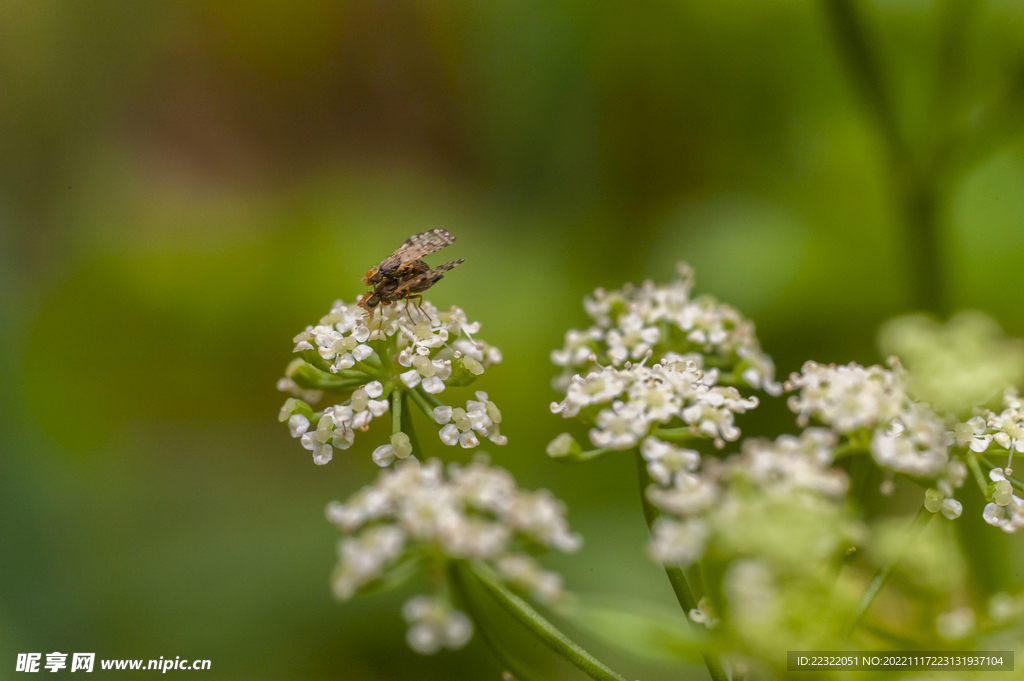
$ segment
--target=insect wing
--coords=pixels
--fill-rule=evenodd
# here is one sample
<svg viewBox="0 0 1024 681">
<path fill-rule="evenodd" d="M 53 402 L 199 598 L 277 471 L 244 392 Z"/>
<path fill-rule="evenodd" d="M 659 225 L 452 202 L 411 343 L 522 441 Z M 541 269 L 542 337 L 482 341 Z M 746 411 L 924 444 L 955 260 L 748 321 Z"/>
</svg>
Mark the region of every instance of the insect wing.
<svg viewBox="0 0 1024 681">
<path fill-rule="evenodd" d="M 401 282 L 396 289 L 394 294 L 396 299 L 399 299 L 428 290 L 431 286 L 443 277 L 443 274 L 464 262 L 464 258 L 458 260 L 449 262 L 434 268 Z"/>
<path fill-rule="evenodd" d="M 446 247 L 455 241 L 455 237 L 443 229 L 437 229 L 411 236 L 391 255 L 384 259 L 376 269 L 384 276 L 391 278 L 399 278 L 421 274 L 427 272 L 427 264 L 421 259 Z M 366 280 L 373 280 L 373 269 L 367 275 Z"/>
</svg>

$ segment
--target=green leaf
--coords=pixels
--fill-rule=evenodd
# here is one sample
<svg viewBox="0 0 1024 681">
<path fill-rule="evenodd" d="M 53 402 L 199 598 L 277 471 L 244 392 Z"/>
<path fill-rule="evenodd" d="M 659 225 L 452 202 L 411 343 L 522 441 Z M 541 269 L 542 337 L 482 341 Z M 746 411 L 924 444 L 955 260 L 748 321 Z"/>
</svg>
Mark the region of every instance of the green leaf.
<svg viewBox="0 0 1024 681">
<path fill-rule="evenodd" d="M 664 607 L 658 604 L 604 595 L 578 596 L 576 602 L 559 609 L 559 613 L 578 628 L 633 656 L 652 660 L 701 662 L 701 648 L 707 645 L 708 637 L 703 631 L 691 625 L 678 609 Z"/>
</svg>

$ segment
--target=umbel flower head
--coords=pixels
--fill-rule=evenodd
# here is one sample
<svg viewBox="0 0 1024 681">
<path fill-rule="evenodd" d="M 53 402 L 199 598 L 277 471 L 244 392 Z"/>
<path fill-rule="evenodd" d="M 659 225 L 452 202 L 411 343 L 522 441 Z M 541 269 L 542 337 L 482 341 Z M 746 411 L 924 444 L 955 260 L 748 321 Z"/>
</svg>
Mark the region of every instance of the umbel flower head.
<svg viewBox="0 0 1024 681">
<path fill-rule="evenodd" d="M 848 487 L 848 478 L 842 470 L 831 467 L 836 437 L 826 429 L 808 428 L 798 437 L 784 434 L 775 441 L 749 439 L 744 441 L 741 454 L 723 460 L 706 456 L 699 471 L 696 466 L 679 468 L 668 479 L 652 476 L 656 483 L 646 489 L 647 498 L 663 512 L 653 528 L 650 554 L 661 563 L 686 567 L 700 559 L 710 544 L 717 542 L 723 555 L 729 555 L 729 549 L 743 553 L 757 549 L 759 553 L 775 556 L 780 562 L 791 563 L 827 558 L 850 533 L 850 529 L 830 522 L 843 516 L 842 501 Z M 793 531 L 794 519 L 799 519 L 799 526 L 815 525 L 816 532 Z M 642 450 L 649 469 L 663 458 L 655 459 L 650 451 Z M 772 522 L 785 516 L 786 523 Z"/>
<path fill-rule="evenodd" d="M 534 492 L 519 489 L 509 472 L 492 465 L 482 452 L 467 466 L 449 463 L 446 470 L 437 458 L 421 463 L 413 456 L 380 473 L 376 483 L 362 489 L 344 503 L 333 502 L 326 508 L 326 517 L 344 532 L 338 547 L 339 562 L 332 581 L 335 596 L 345 600 L 365 588 L 401 573 L 408 577 L 419 570 L 428 575 L 443 574 L 448 561 L 475 560 L 491 566 L 503 580 L 543 602 L 553 603 L 563 595 L 561 576 L 543 569 L 530 554 L 543 547 L 571 553 L 581 548 L 582 537 L 569 531 L 564 505 L 545 490 Z M 463 615 L 453 610 L 443 594 L 430 599 L 422 597 L 407 604 L 405 615 L 411 626 L 407 640 L 419 652 L 430 653 L 442 646 L 456 649 L 467 642 L 472 631 Z"/>
<path fill-rule="evenodd" d="M 507 440 L 498 431 L 502 413 L 484 393 L 477 393 L 478 401 L 470 401 L 466 408 L 445 406 L 438 397 L 448 386 L 466 386 L 503 358 L 499 350 L 475 338 L 480 323 L 470 323 L 462 310 L 454 306 L 442 313 L 427 301 L 416 307 L 399 304 L 378 308 L 372 317 L 357 305 L 336 301 L 327 315 L 294 338 L 296 357 L 277 386 L 291 395 L 278 416 L 320 465 L 330 462 L 335 450 L 346 450 L 353 444 L 356 430 L 367 431 L 372 420 L 392 411 L 392 439 L 374 451 L 374 461 L 383 467 L 412 453 L 411 439 L 404 428 L 402 411 L 409 401 L 440 424 L 442 415 L 449 416 L 438 433 L 442 443 L 476 447 L 482 437 L 502 446 Z M 313 407 L 329 398 L 337 401 L 317 412 Z"/>
<path fill-rule="evenodd" d="M 569 330 L 563 348 L 550 354 L 553 363 L 564 368 L 554 384 L 566 397 L 550 406 L 553 413 L 595 424 L 589 434 L 590 442 L 599 449 L 631 449 L 650 436 L 662 437 L 666 426 L 676 430 L 673 436 L 707 437 L 719 448 L 741 436 L 733 417 L 759 405 L 757 396 L 744 396 L 737 387 L 779 394 L 781 386 L 775 382 L 772 360 L 761 351 L 752 323 L 734 309 L 707 296 L 694 298 L 690 295 L 694 280 L 690 266 L 679 264 L 675 281 L 663 286 L 646 280 L 639 288 L 628 284 L 616 292 L 599 289 L 583 305 L 594 323 L 585 331 Z M 579 446 L 565 433 L 548 446 L 552 457 L 576 454 Z"/>
<path fill-rule="evenodd" d="M 800 436 L 784 435 L 773 441 L 751 437 L 743 442 L 741 452 L 723 459 L 710 455 L 695 463 L 686 451 L 672 445 L 641 449 L 653 481 L 644 492 L 660 513 L 653 524 L 648 551 L 653 560 L 671 568 L 688 568 L 709 555 L 715 557 L 710 578 L 723 581 L 704 588 L 717 596 L 689 613 L 690 620 L 732 633 L 734 645 L 762 654 L 757 648 L 789 641 L 829 645 L 852 604 L 845 597 L 845 583 L 838 589 L 826 566 L 848 547 L 861 542 L 866 530 L 854 519 L 845 499 L 849 483 L 846 473 L 832 465 L 837 436 L 825 428 L 807 428 Z M 815 606 L 783 598 L 778 588 L 789 583 L 797 593 L 814 595 L 821 600 Z M 668 475 L 660 478 L 651 469 L 669 459 L 679 462 Z M 809 610 L 820 610 L 813 620 L 816 626 L 807 627 Z M 737 584 L 746 590 L 738 599 L 735 590 Z M 745 574 L 752 565 L 757 567 L 757 574 Z"/>
<path fill-rule="evenodd" d="M 706 368 L 705 384 L 742 385 L 762 389 L 771 394 L 779 394 L 781 388 L 774 380 L 774 367 L 770 358 L 762 352 L 755 334 L 754 324 L 733 308 L 709 296 L 691 297 L 695 274 L 688 264 L 679 263 L 675 280 L 665 285 L 657 285 L 648 279 L 639 288 L 627 283 L 621 290 L 610 291 L 600 288 L 584 301 L 584 309 L 594 323 L 586 330 L 571 330 L 566 333 L 564 347 L 551 353 L 553 364 L 566 368 L 556 380 L 556 387 L 565 392 L 573 376 L 600 367 L 625 367 L 628 362 L 636 363 L 650 357 L 657 361 L 670 354 L 697 362 L 699 368 Z"/>
</svg>

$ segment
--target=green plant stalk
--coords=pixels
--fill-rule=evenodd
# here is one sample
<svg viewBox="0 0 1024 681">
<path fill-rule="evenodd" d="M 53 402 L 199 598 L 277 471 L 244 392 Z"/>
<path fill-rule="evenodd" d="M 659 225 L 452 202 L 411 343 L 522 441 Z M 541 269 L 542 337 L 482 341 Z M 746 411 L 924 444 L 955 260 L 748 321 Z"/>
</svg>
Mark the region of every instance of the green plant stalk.
<svg viewBox="0 0 1024 681">
<path fill-rule="evenodd" d="M 922 161 L 908 142 L 900 126 L 892 99 L 885 82 L 872 41 L 857 11 L 853 0 L 825 0 L 823 4 L 835 41 L 852 83 L 859 89 L 871 115 L 875 120 L 889 154 L 891 185 L 903 225 L 905 259 L 911 271 L 912 304 L 917 308 L 942 314 L 947 303 L 945 287 L 940 264 L 940 246 L 937 231 L 937 169 Z"/>
<path fill-rule="evenodd" d="M 695 441 L 703 438 L 699 435 L 695 435 L 688 426 L 679 428 L 665 429 L 656 429 L 651 433 L 659 439 L 670 442 L 682 443 Z"/>
<path fill-rule="evenodd" d="M 668 578 L 679 603 L 691 627 L 698 627 L 689 618 L 689 611 L 698 608 L 698 603 L 681 568 L 670 566 L 664 566 Z M 659 515 L 659 511 L 648 499 L 646 493 L 647 487 L 652 483 L 645 460 L 639 450 L 635 450 L 635 457 L 638 473 L 639 488 L 642 508 L 649 530 L 653 528 L 654 523 Z M 713 681 L 729 681 L 715 653 L 701 650 L 701 654 L 710 675 Z"/>
<path fill-rule="evenodd" d="M 490 569 L 482 565 L 476 563 L 467 565 L 457 565 L 456 569 L 466 569 L 489 594 L 534 636 L 571 664 L 596 681 L 625 681 L 625 679 L 595 658 L 556 628 L 523 600 L 507 589 Z"/>
<path fill-rule="evenodd" d="M 449 562 L 448 567 L 448 580 L 452 590 L 475 623 L 477 630 L 501 665 L 519 681 L 542 681 L 539 677 L 512 654 L 495 638 L 484 624 L 482 612 L 470 594 L 466 579 L 455 562 Z"/>
<path fill-rule="evenodd" d="M 581 451 L 579 454 L 570 454 L 562 456 L 552 457 L 555 461 L 566 464 L 572 464 L 585 463 L 601 457 L 612 452 L 619 451 L 614 449 L 604 448 L 588 450 Z"/>
<path fill-rule="evenodd" d="M 426 416 L 433 420 L 433 409 L 423 395 L 417 389 L 412 389 L 404 392 L 408 392 L 411 398 Z"/>
<path fill-rule="evenodd" d="M 979 465 L 977 456 L 972 452 L 968 452 L 968 466 L 972 472 L 983 496 L 987 493 L 988 484 L 984 475 Z"/>
<path fill-rule="evenodd" d="M 843 632 L 844 637 L 851 635 L 870 608 L 873 602 L 885 585 L 895 570 L 902 556 L 898 555 L 890 563 L 879 570 L 865 589 L 856 608 L 844 627 Z M 908 530 L 908 534 L 914 534 L 921 531 L 935 514 L 928 511 L 922 506 Z"/>
<path fill-rule="evenodd" d="M 383 381 L 386 377 L 382 370 L 369 364 L 365 361 L 355 362 L 354 367 L 371 378 Z"/>
<path fill-rule="evenodd" d="M 443 403 L 435 396 L 422 390 L 422 386 L 418 386 L 413 390 L 428 404 L 433 408 L 443 406 Z"/>
<path fill-rule="evenodd" d="M 414 428 L 412 422 L 412 414 L 408 406 L 406 399 L 406 395 L 415 391 L 399 390 L 397 389 L 393 392 L 401 395 L 400 411 L 401 409 L 400 424 L 401 430 L 407 434 L 409 438 L 413 453 L 418 455 L 422 458 L 424 454 L 421 448 Z"/>
<path fill-rule="evenodd" d="M 402 430 L 403 404 L 403 395 L 404 391 L 396 389 L 391 392 L 391 405 L 393 426 L 392 430 L 393 436 Z"/>
</svg>

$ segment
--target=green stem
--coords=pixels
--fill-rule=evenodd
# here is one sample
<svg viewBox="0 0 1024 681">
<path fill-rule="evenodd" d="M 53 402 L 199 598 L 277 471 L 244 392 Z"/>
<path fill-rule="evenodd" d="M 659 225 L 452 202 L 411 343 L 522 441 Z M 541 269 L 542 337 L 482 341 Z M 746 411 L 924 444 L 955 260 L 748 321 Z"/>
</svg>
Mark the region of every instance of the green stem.
<svg viewBox="0 0 1024 681">
<path fill-rule="evenodd" d="M 671 442 L 689 442 L 702 439 L 702 436 L 693 433 L 689 427 L 681 427 L 683 428 L 661 429 L 656 429 L 652 434 L 659 439 Z"/>
<path fill-rule="evenodd" d="M 364 361 L 354 363 L 354 367 L 360 371 L 373 378 L 380 380 L 384 380 L 385 377 L 383 373 L 380 369 L 373 366 Z"/>
<path fill-rule="evenodd" d="M 666 573 L 678 601 L 691 627 L 698 628 L 689 618 L 690 611 L 698 608 L 698 602 L 691 589 L 681 568 L 673 566 L 665 566 Z M 637 465 L 639 488 L 643 513 L 650 531 L 659 515 L 659 511 L 647 498 L 646 490 L 653 482 L 647 469 L 646 462 L 639 450 L 635 451 L 635 459 Z M 701 654 L 710 675 L 713 681 L 729 681 L 715 653 L 701 650 Z"/>
<path fill-rule="evenodd" d="M 988 489 L 988 484 L 984 475 L 980 468 L 977 456 L 975 456 L 974 452 L 968 452 L 968 466 L 972 472 L 983 496 L 986 494 Z"/>
<path fill-rule="evenodd" d="M 337 392 L 343 392 L 367 383 L 370 377 L 360 371 L 346 370 L 340 370 L 335 373 L 325 372 L 305 362 L 293 370 L 288 377 L 303 389 L 314 390 L 331 390 Z"/>
<path fill-rule="evenodd" d="M 869 453 L 870 451 L 868 447 L 859 442 L 848 442 L 834 450 L 833 456 L 833 460 L 838 460 L 859 453 Z"/>
<path fill-rule="evenodd" d="M 391 392 L 391 404 L 393 427 L 392 426 L 393 435 L 402 431 L 403 405 L 403 390 L 396 389 Z"/>
<path fill-rule="evenodd" d="M 1014 477 L 1005 475 L 1005 467 L 1004 470 L 1004 477 L 1013 485 L 1020 489 L 1024 490 L 1024 482 Z M 1000 464 L 991 462 L 982 457 L 981 462 L 985 464 L 990 470 L 994 468 L 1003 468 Z M 984 483 L 984 476 L 982 479 L 982 484 L 983 482 L 982 490 L 983 496 L 987 491 L 987 483 Z"/>
<path fill-rule="evenodd" d="M 854 612 L 845 625 L 843 631 L 844 636 L 851 635 L 870 608 L 873 602 L 885 585 L 895 570 L 902 555 L 897 555 L 891 562 L 879 570 L 866 588 Z M 922 530 L 935 514 L 928 511 L 923 506 L 912 522 L 907 535 L 912 535 Z"/>
<path fill-rule="evenodd" d="M 552 457 L 558 462 L 563 463 L 574 464 L 588 462 L 601 457 L 609 453 L 614 452 L 619 450 L 604 448 L 588 450 L 581 451 L 577 454 L 569 454 L 562 456 Z"/>
<path fill-rule="evenodd" d="M 402 392 L 407 392 L 413 401 L 421 410 L 429 418 L 433 421 L 433 409 L 427 401 L 422 393 L 415 389 Z"/>
<path fill-rule="evenodd" d="M 888 151 L 893 192 L 904 226 L 904 258 L 908 263 L 912 278 L 913 304 L 921 309 L 942 312 L 946 302 L 940 260 L 940 247 L 937 227 L 938 213 L 937 209 L 938 199 L 935 187 L 937 169 L 920 163 L 900 127 L 892 99 L 887 91 L 871 40 L 855 8 L 853 0 L 825 0 L 824 5 L 838 47 L 851 80 L 859 90 L 877 124 Z"/>
<path fill-rule="evenodd" d="M 474 563 L 466 567 L 460 566 L 456 569 L 467 569 L 494 599 L 534 636 L 567 661 L 596 681 L 625 681 L 625 679 L 595 658 L 556 628 L 523 600 L 508 590 L 491 570 L 483 565 Z"/>
<path fill-rule="evenodd" d="M 476 602 L 471 596 L 466 578 L 459 569 L 456 563 L 450 562 L 448 566 L 448 580 L 451 588 L 476 625 L 477 630 L 501 665 L 518 680 L 525 681 L 540 681 L 539 677 L 530 670 L 502 645 L 497 638 L 493 637 L 489 629 L 484 623 L 482 611 Z"/>
<path fill-rule="evenodd" d="M 423 453 L 417 438 L 411 417 L 411 413 L 405 400 L 408 394 L 414 393 L 414 391 L 400 390 L 395 389 L 395 393 L 400 393 L 402 397 L 401 408 L 401 430 L 407 434 L 409 438 L 413 453 L 422 457 Z"/>
<path fill-rule="evenodd" d="M 443 403 L 435 396 L 431 394 L 424 391 L 421 386 L 417 386 L 414 390 L 430 405 L 433 407 L 443 406 Z"/>
</svg>

